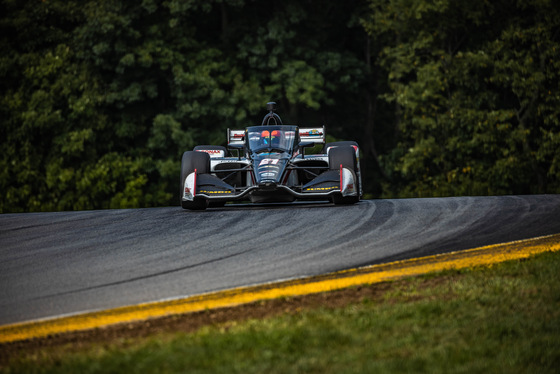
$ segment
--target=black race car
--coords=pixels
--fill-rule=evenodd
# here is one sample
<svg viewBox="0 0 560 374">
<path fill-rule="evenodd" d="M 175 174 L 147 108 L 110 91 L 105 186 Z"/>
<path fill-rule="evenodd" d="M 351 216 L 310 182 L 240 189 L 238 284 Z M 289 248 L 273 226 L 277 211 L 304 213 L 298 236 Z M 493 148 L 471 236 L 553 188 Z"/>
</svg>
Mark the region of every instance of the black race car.
<svg viewBox="0 0 560 374">
<path fill-rule="evenodd" d="M 251 126 L 243 130 L 227 130 L 228 146 L 201 145 L 183 154 L 181 165 L 180 194 L 181 206 L 186 209 L 195 210 L 203 210 L 210 206 L 222 206 L 229 201 L 248 200 L 254 203 L 277 202 L 289 202 L 297 200 L 327 200 L 337 204 L 351 204 L 359 202 L 362 193 L 358 143 L 351 141 L 325 143 L 325 127 L 301 128 L 295 125 L 284 125 L 279 115 L 275 113 L 276 104 L 272 102 L 267 104 L 268 113 L 264 118 L 260 126 Z M 305 149 L 319 144 L 323 145 L 320 154 L 305 154 Z M 232 156 L 231 151 L 237 154 Z"/>
</svg>

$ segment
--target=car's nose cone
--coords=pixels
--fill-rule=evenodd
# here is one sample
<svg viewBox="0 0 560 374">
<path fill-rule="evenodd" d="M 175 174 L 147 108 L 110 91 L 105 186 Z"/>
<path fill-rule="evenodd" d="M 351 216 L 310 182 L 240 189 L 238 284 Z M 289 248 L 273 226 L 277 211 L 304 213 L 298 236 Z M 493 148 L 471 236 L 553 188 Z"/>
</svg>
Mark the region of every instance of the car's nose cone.
<svg viewBox="0 0 560 374">
<path fill-rule="evenodd" d="M 277 186 L 277 183 L 274 181 L 261 181 L 259 184 L 259 188 L 260 190 L 269 191 L 276 190 Z"/>
</svg>

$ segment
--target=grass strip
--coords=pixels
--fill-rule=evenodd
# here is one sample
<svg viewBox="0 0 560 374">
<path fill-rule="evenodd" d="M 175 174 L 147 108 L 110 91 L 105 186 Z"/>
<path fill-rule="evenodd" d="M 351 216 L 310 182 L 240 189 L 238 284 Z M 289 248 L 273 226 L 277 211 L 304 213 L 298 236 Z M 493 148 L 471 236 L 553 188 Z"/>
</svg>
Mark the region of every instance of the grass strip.
<svg viewBox="0 0 560 374">
<path fill-rule="evenodd" d="M 14 356 L 0 371 L 4 373 L 111 373 L 134 372 L 151 373 L 368 373 L 374 372 L 457 373 L 557 373 L 560 366 L 560 252 L 545 252 L 529 258 L 492 265 L 442 271 L 394 282 L 375 297 L 354 300 L 341 307 L 326 307 L 319 304 L 307 309 L 286 313 L 270 318 L 206 326 L 193 333 L 169 332 L 141 339 L 93 344 L 82 350 L 72 351 L 70 346 L 40 348 Z"/>
</svg>

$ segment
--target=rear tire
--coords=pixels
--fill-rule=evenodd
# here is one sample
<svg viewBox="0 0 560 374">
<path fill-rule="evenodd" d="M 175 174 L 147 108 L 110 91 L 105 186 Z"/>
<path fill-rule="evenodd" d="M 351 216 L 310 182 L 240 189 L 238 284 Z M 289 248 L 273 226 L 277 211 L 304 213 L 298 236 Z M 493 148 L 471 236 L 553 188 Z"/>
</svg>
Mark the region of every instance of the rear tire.
<svg viewBox="0 0 560 374">
<path fill-rule="evenodd" d="M 355 188 L 357 192 L 357 196 L 348 196 L 344 197 L 340 194 L 335 194 L 332 199 L 334 204 L 356 204 L 360 199 L 359 193 L 360 189 L 357 170 L 357 162 L 355 150 L 351 145 L 337 145 L 337 147 L 330 150 L 329 155 L 329 170 L 340 170 L 340 166 L 354 171 L 355 179 Z"/>
<path fill-rule="evenodd" d="M 205 174 L 210 172 L 210 155 L 204 152 L 188 151 L 183 153 L 181 164 L 180 193 L 180 200 L 182 208 L 192 210 L 205 210 L 208 205 L 207 199 L 197 199 L 195 195 L 194 201 L 184 201 L 182 200 L 184 184 L 187 176 L 196 170 L 198 174 Z"/>
</svg>

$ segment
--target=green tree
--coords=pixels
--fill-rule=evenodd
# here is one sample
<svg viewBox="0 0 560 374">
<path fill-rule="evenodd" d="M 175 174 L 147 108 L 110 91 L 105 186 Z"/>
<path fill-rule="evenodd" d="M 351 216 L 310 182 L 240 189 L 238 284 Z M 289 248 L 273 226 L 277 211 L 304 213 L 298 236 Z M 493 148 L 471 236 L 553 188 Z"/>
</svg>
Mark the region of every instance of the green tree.
<svg viewBox="0 0 560 374">
<path fill-rule="evenodd" d="M 560 81 L 558 66 L 560 7 L 553 1 L 488 2 L 403 0 L 382 1 L 372 0 L 370 4 L 370 15 L 362 22 L 371 35 L 387 42 L 380 55 L 380 66 L 387 71 L 389 90 L 381 97 L 394 105 L 396 116 L 395 125 L 399 141 L 396 147 L 382 159 L 393 183 L 384 185 L 386 196 L 441 196 L 475 194 L 508 194 L 558 192 L 558 142 L 560 138 L 558 116 L 559 98 L 555 93 Z"/>
<path fill-rule="evenodd" d="M 106 117 L 98 108 L 103 99 L 99 81 L 80 57 L 73 36 L 74 29 L 85 20 L 78 2 L 5 2 L 1 4 L 5 12 L 1 22 L 3 50 L 8 51 L 0 60 L 2 79 L 2 106 L 1 143 L 4 151 L 0 159 L 1 212 L 82 209 L 138 206 L 139 187 L 146 182 L 145 173 L 140 166 L 142 162 L 105 148 L 103 140 L 108 129 Z M 101 171 L 111 171 L 101 178 Z M 122 197 L 118 202 L 114 196 Z"/>
</svg>

